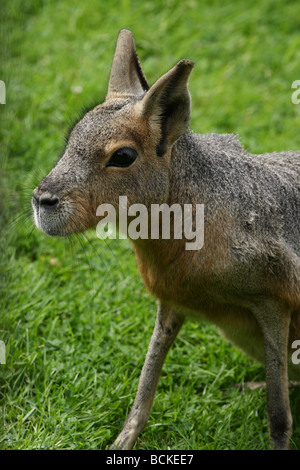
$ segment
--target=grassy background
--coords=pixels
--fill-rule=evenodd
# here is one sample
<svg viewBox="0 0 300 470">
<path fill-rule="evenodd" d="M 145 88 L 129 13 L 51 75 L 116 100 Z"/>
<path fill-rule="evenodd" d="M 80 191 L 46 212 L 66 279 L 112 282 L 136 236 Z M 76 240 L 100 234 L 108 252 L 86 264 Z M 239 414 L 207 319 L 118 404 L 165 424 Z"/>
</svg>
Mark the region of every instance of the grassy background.
<svg viewBox="0 0 300 470">
<path fill-rule="evenodd" d="M 300 107 L 291 103 L 291 83 L 300 77 L 300 4 L 296 1 L 253 0 L 245 6 L 244 0 L 225 2 L 213 0 L 157 0 L 141 2 L 137 0 L 90 0 L 86 2 L 38 0 L 11 0 L 1 5 L 0 54 L 0 78 L 7 83 L 7 105 L 0 105 L 1 169 L 1 259 L 0 338 L 6 342 L 6 365 L 0 365 L 1 427 L 0 443 L 3 449 L 105 449 L 117 435 L 134 398 L 138 379 L 154 323 L 156 303 L 147 293 L 138 274 L 130 245 L 127 241 L 98 241 L 93 231 L 70 246 L 61 240 L 48 237 L 32 229 L 30 214 L 30 197 L 35 184 L 48 172 L 62 151 L 64 134 L 82 107 L 101 99 L 105 94 L 117 33 L 123 26 L 133 31 L 141 61 L 148 81 L 152 83 L 183 57 L 196 62 L 190 83 L 193 105 L 191 128 L 197 132 L 238 132 L 244 145 L 253 153 L 300 148 Z M 264 370 L 222 339 L 213 326 L 187 321 L 165 363 L 149 424 L 135 445 L 137 449 L 260 449 L 268 447 L 265 395 L 261 389 L 240 393 L 233 385 L 249 380 L 264 380 Z M 291 400 L 294 422 L 293 449 L 300 449 L 300 392 L 291 391 Z"/>
</svg>

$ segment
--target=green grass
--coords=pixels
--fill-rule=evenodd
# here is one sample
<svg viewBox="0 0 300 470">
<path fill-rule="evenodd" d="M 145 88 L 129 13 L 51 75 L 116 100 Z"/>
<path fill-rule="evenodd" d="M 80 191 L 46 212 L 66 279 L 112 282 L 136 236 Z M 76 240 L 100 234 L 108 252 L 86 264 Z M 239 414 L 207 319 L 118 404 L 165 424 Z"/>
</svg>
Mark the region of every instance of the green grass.
<svg viewBox="0 0 300 470">
<path fill-rule="evenodd" d="M 126 241 L 99 241 L 93 231 L 70 247 L 62 240 L 49 238 L 33 229 L 29 214 L 31 191 L 42 176 L 48 172 L 62 151 L 64 134 L 82 107 L 102 99 L 105 93 L 118 30 L 126 26 L 134 32 L 138 51 L 148 80 L 152 83 L 183 57 L 196 62 L 190 83 L 193 105 L 191 128 L 196 132 L 238 132 L 244 145 L 253 153 L 300 148 L 300 107 L 291 103 L 291 83 L 299 77 L 300 47 L 299 27 L 300 7 L 297 1 L 254 0 L 245 7 L 244 0 L 234 2 L 161 0 L 145 1 L 91 0 L 87 2 L 32 0 L 25 2 L 14 0 L 4 2 L 0 36 L 0 77 L 7 85 L 7 105 L 0 105 L 1 167 L 1 307 L 0 338 L 6 342 L 6 365 L 0 365 L 1 407 L 1 445 L 3 449 L 105 449 L 118 434 L 134 398 L 138 379 L 155 319 L 156 302 L 147 293 L 139 276 L 130 244 Z M 148 425 L 136 444 L 135 449 L 262 449 L 268 446 L 265 394 L 260 390 L 241 392 L 232 386 L 244 381 L 265 379 L 263 369 L 220 337 L 213 326 L 187 321 L 167 358 Z M 291 391 L 291 404 L 294 416 L 293 449 L 300 449 L 300 399 L 296 391 Z M 82 87 L 82 93 L 74 93 L 74 87 Z"/>
</svg>

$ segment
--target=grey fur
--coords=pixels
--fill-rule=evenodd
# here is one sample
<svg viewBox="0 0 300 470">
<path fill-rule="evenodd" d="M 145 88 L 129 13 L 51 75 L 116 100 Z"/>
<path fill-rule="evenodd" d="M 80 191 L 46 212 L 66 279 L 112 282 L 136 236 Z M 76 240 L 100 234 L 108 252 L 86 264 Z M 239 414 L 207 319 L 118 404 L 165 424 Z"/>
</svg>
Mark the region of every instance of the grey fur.
<svg viewBox="0 0 300 470">
<path fill-rule="evenodd" d="M 96 209 L 99 204 L 109 202 L 117 208 L 119 195 L 127 195 L 129 204 L 179 203 L 205 204 L 205 233 L 203 250 L 187 252 L 180 240 L 133 241 L 139 269 L 149 291 L 158 298 L 157 320 L 141 376 L 136 399 L 122 431 L 112 446 L 123 449 L 131 448 L 147 421 L 164 359 L 186 316 L 210 321 L 217 325 L 227 337 L 249 354 L 266 365 L 267 404 L 271 437 L 276 449 L 288 449 L 292 426 L 288 394 L 288 377 L 300 379 L 300 366 L 291 363 L 292 341 L 300 337 L 300 152 L 287 152 L 252 155 L 244 149 L 236 135 L 197 135 L 189 131 L 190 100 L 187 85 L 193 65 L 190 61 L 181 61 L 149 89 L 137 58 L 131 33 L 124 29 L 120 34 L 112 69 L 108 95 L 104 103 L 87 113 L 73 129 L 62 158 L 34 191 L 33 204 L 36 226 L 50 235 L 63 235 L 84 230 L 97 224 Z M 107 163 L 117 148 L 133 146 L 140 154 L 130 168 L 107 168 Z"/>
</svg>

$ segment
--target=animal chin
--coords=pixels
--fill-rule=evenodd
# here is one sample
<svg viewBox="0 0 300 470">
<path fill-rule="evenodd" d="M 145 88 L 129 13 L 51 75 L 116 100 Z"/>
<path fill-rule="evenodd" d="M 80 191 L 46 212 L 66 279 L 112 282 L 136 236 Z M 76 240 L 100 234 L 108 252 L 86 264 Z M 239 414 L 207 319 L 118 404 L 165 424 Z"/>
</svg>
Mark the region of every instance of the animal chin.
<svg viewBox="0 0 300 470">
<path fill-rule="evenodd" d="M 62 236 L 66 235 L 71 232 L 67 231 L 68 222 L 68 217 L 66 218 L 61 214 L 59 212 L 54 214 L 53 213 L 49 214 L 39 208 L 34 208 L 34 221 L 37 228 L 43 232 L 51 236 Z"/>
</svg>

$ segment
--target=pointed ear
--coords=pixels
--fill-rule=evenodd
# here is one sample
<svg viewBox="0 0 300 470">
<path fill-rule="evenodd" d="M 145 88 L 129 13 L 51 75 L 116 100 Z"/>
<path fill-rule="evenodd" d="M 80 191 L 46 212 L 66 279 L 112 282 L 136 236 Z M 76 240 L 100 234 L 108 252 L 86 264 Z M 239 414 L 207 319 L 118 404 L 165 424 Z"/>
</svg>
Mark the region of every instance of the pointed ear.
<svg viewBox="0 0 300 470">
<path fill-rule="evenodd" d="M 171 147 L 178 138 L 188 129 L 190 118 L 190 110 L 191 106 L 188 85 L 189 77 L 194 65 L 193 61 L 185 60 L 181 60 L 178 64 L 156 82 L 145 95 L 142 101 L 142 114 L 155 126 L 159 126 L 161 138 L 157 146 L 157 155 L 161 156 L 166 152 L 167 148 Z"/>
<path fill-rule="evenodd" d="M 118 38 L 112 66 L 108 88 L 108 93 L 106 99 L 109 99 L 129 95 L 137 96 L 143 93 L 149 89 L 149 87 L 139 62 L 135 47 L 133 36 L 129 30 L 120 30 Z"/>
</svg>

